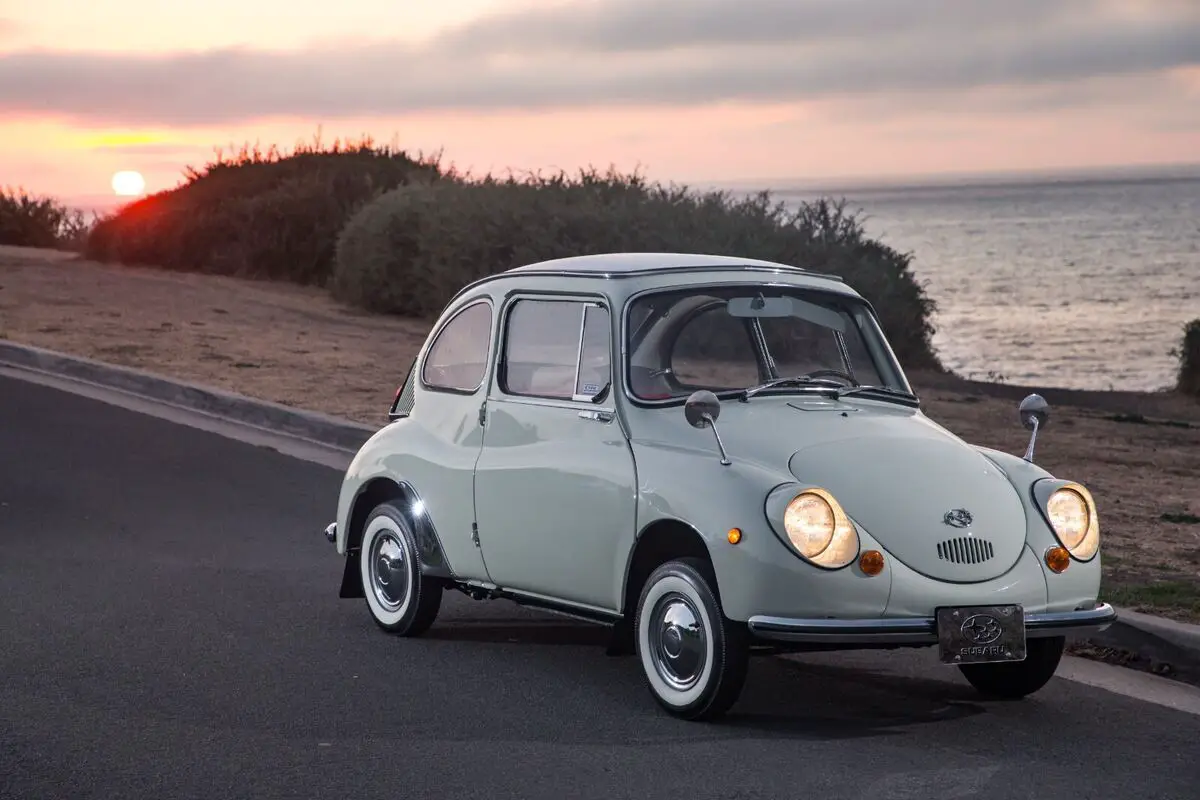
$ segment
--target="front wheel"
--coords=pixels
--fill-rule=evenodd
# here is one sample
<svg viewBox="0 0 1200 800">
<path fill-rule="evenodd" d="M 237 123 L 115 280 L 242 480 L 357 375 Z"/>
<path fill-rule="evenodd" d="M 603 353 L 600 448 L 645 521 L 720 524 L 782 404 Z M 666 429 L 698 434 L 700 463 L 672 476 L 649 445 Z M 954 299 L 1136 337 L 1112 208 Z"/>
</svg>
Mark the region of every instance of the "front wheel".
<svg viewBox="0 0 1200 800">
<path fill-rule="evenodd" d="M 1007 700 L 1020 699 L 1041 689 L 1055 674 L 1065 648 L 1065 636 L 1028 639 L 1026 658 L 1019 662 L 984 664 L 960 664 L 959 669 L 970 683 L 984 695 Z"/>
<path fill-rule="evenodd" d="M 362 581 L 368 608 L 376 624 L 388 632 L 410 637 L 422 634 L 431 626 L 439 611 L 444 587 L 440 580 L 423 575 L 417 556 L 417 544 L 410 523 L 399 508 L 389 502 L 376 507 L 366 520 L 359 558 Z"/>
<path fill-rule="evenodd" d="M 749 658 L 748 635 L 744 626 L 726 618 L 716 597 L 714 577 L 708 564 L 700 559 L 686 558 L 668 562 L 658 567 L 648 578 L 640 598 L 634 627 L 636 648 L 651 694 L 662 707 L 675 716 L 691 720 L 712 719 L 725 713 L 737 700 L 745 682 Z"/>
</svg>

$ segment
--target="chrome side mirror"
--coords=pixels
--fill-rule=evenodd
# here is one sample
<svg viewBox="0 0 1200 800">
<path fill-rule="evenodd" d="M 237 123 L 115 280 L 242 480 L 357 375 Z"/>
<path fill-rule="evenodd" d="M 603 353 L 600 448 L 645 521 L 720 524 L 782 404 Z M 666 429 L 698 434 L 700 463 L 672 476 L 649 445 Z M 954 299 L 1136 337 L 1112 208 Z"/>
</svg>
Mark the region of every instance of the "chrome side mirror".
<svg viewBox="0 0 1200 800">
<path fill-rule="evenodd" d="M 1021 401 L 1018 410 L 1020 420 L 1023 426 L 1031 431 L 1030 439 L 1023 459 L 1032 463 L 1037 434 L 1039 430 L 1047 425 L 1049 414 L 1049 406 L 1045 399 L 1037 394 L 1030 394 Z"/>
<path fill-rule="evenodd" d="M 691 426 L 700 429 L 707 427 L 712 427 L 721 455 L 721 464 L 727 465 L 731 463 L 728 458 L 715 424 L 721 410 L 720 401 L 713 392 L 706 390 L 698 390 L 689 396 L 684 406 L 684 414 L 687 421 Z"/>
</svg>

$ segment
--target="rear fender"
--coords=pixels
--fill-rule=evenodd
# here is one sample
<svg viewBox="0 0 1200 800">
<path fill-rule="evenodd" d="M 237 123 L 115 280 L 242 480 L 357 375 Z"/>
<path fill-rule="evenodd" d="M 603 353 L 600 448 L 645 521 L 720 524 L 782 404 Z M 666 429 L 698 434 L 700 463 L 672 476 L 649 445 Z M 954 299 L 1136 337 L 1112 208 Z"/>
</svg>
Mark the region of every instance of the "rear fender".
<svg viewBox="0 0 1200 800">
<path fill-rule="evenodd" d="M 344 550 L 346 561 L 338 597 L 364 597 L 359 564 L 359 552 L 366 519 L 379 504 L 386 502 L 394 504 L 401 512 L 412 529 L 418 545 L 418 564 L 423 575 L 451 580 L 455 577 L 434 524 L 417 490 L 405 480 L 388 477 L 375 477 L 361 484 L 354 494 L 345 517 L 347 521 Z"/>
</svg>

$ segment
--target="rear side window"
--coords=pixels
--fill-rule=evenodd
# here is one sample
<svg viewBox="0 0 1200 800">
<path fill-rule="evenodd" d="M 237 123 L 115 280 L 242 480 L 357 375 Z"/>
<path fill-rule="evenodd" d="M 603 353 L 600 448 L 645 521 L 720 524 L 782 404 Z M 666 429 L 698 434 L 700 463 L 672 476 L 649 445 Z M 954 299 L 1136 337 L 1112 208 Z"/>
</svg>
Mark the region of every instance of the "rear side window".
<svg viewBox="0 0 1200 800">
<path fill-rule="evenodd" d="M 491 332 L 492 312 L 490 303 L 480 300 L 458 312 L 438 333 L 425 358 L 422 370 L 422 381 L 429 389 L 467 393 L 473 393 L 482 385 L 486 369 Z"/>
<path fill-rule="evenodd" d="M 611 381 L 610 332 L 608 310 L 593 302 L 557 300 L 517 300 L 508 315 L 501 389 L 511 395 L 567 400 L 588 400 L 605 390 Z"/>
</svg>

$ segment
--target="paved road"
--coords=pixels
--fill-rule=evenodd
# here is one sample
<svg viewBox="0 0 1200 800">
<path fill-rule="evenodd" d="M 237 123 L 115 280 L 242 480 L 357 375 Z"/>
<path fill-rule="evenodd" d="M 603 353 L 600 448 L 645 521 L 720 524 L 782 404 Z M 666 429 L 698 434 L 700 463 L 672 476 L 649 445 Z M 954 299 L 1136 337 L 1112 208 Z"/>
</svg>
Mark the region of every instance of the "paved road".
<svg viewBox="0 0 1200 800">
<path fill-rule="evenodd" d="M 338 600 L 339 562 L 318 531 L 330 519 L 339 473 L 256 446 L 37 385 L 0 379 L 0 797 L 27 798 L 317 797 L 658 798 L 1197 798 L 1200 717 L 1058 677 L 1037 698 L 1018 704 L 980 702 L 963 681 L 924 653 L 756 659 L 744 697 L 723 725 L 676 722 L 655 710 L 632 658 L 606 658 L 601 630 L 499 603 L 481 604 L 453 595 L 428 639 L 392 639 L 374 628 L 359 600 Z"/>
</svg>

